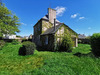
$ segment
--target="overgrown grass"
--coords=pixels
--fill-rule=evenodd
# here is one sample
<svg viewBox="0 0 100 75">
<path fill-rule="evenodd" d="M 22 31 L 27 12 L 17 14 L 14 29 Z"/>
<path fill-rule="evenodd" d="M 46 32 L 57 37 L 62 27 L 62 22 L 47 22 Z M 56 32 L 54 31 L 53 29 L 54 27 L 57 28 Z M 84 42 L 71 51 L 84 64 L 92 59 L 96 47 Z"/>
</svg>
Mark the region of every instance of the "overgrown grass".
<svg viewBox="0 0 100 75">
<path fill-rule="evenodd" d="M 10 44 L 6 46 L 0 51 L 0 75 L 19 75 L 20 74 L 21 75 L 25 73 L 27 73 L 34 70 L 35 69 L 41 67 L 43 64 L 42 60 L 43 62 L 43 58 L 38 56 L 36 53 L 36 51 L 34 55 L 26 56 L 20 56 L 18 55 L 18 51 L 21 46 L 22 45 L 14 45 Z"/>
<path fill-rule="evenodd" d="M 46 51 L 44 52 L 40 51 L 42 52 L 35 51 L 35 54 L 34 55 L 26 56 L 19 56 L 18 53 L 18 49 L 22 46 L 20 45 L 15 45 L 9 44 L 9 45 L 4 47 L 3 50 L 0 51 L 0 75 L 100 75 L 100 59 L 98 58 L 94 58 L 87 56 L 78 57 L 73 55 L 74 54 L 78 52 L 86 54 L 90 52 L 90 45 L 84 44 L 79 44 L 79 47 L 75 48 L 72 53 L 62 52 L 46 52 Z"/>
</svg>

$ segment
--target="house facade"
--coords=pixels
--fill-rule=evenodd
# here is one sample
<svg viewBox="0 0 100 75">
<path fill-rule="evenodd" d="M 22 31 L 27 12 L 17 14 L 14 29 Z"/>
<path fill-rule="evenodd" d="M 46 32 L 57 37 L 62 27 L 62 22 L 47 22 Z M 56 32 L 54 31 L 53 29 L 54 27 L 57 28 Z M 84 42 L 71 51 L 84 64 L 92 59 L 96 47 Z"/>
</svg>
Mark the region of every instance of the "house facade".
<svg viewBox="0 0 100 75">
<path fill-rule="evenodd" d="M 78 46 L 77 42 L 78 42 L 77 38 L 78 40 L 77 33 L 67 26 L 66 24 L 62 23 L 56 19 L 56 10 L 49 8 L 48 9 L 48 14 L 46 15 L 42 18 L 35 24 L 33 28 L 34 28 L 34 36 L 33 40 L 37 46 L 44 48 L 42 49 L 53 50 L 54 49 L 56 45 L 61 43 L 62 38 L 64 35 L 64 34 L 68 35 L 66 34 L 71 34 L 72 39 L 74 42 L 74 47 L 77 47 Z"/>
<path fill-rule="evenodd" d="M 15 35 L 3 34 L 4 39 L 16 39 L 16 35 Z"/>
</svg>

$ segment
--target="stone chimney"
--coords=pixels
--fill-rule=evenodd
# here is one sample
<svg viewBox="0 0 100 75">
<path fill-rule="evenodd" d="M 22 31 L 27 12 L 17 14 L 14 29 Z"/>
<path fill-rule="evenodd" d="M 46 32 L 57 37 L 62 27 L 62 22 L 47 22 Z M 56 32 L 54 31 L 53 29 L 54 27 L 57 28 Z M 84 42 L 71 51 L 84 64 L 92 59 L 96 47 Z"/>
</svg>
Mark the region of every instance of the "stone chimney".
<svg viewBox="0 0 100 75">
<path fill-rule="evenodd" d="M 54 24 L 54 19 L 56 19 L 56 10 L 49 8 L 48 9 L 48 17 L 50 22 Z"/>
</svg>

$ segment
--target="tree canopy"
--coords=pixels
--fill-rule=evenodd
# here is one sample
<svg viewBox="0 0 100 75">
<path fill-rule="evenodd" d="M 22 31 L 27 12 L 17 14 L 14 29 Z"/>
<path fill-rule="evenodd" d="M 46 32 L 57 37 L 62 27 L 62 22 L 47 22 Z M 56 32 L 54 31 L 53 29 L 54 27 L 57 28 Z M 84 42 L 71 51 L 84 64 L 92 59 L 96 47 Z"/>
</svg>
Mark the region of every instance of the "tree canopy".
<svg viewBox="0 0 100 75">
<path fill-rule="evenodd" d="M 4 4 L 0 3 L 0 37 L 2 37 L 4 33 L 5 34 L 16 34 L 16 32 L 20 32 L 20 30 L 18 29 L 20 25 L 19 20 L 19 19 L 15 14 L 11 14 L 13 13 L 6 7 L 5 6 Z"/>
</svg>

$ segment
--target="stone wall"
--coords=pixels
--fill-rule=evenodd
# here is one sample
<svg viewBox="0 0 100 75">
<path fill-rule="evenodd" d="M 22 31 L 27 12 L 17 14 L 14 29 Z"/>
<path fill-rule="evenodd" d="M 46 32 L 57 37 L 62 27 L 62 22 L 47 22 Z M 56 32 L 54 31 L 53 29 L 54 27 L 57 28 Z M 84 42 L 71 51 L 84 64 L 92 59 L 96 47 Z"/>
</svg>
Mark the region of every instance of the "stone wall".
<svg viewBox="0 0 100 75">
<path fill-rule="evenodd" d="M 34 27 L 34 38 L 33 43 L 34 41 L 36 45 L 39 46 L 41 45 L 40 36 L 40 35 L 42 32 L 42 20 L 40 20 Z"/>
<path fill-rule="evenodd" d="M 42 46 L 41 47 L 42 49 L 52 51 L 54 48 L 54 35 L 43 35 L 41 37 Z M 48 36 L 48 44 L 46 44 L 46 37 Z"/>
<path fill-rule="evenodd" d="M 55 42 L 60 45 L 62 41 L 62 39 L 65 33 L 66 34 L 69 35 L 67 34 L 72 35 L 72 39 L 74 43 L 74 47 L 77 47 L 78 45 L 78 40 L 77 42 L 78 38 L 77 40 L 77 35 L 66 26 L 64 25 L 62 25 L 55 34 L 56 39 L 55 37 L 56 41 Z"/>
<path fill-rule="evenodd" d="M 41 20 L 39 21 L 38 22 L 34 27 L 34 38 L 33 43 L 34 41 L 37 46 L 41 46 L 42 44 L 40 38 L 41 40 L 41 36 L 40 35 L 44 33 L 47 29 L 52 27 L 54 25 L 49 22 L 44 20 Z"/>
<path fill-rule="evenodd" d="M 53 27 L 53 23 L 52 25 L 50 22 L 42 20 L 42 33 L 43 33 L 49 28 Z"/>
</svg>

